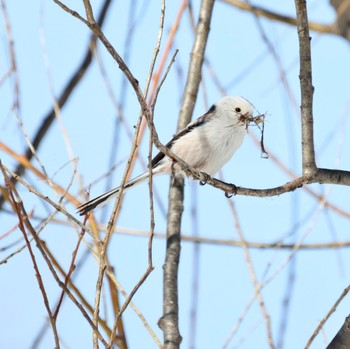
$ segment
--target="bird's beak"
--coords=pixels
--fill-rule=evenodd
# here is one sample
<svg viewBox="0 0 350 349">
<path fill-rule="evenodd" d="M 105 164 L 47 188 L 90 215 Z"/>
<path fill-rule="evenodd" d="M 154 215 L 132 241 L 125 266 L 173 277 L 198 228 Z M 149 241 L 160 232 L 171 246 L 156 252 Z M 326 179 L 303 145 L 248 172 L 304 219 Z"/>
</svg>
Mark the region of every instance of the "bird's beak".
<svg viewBox="0 0 350 349">
<path fill-rule="evenodd" d="M 241 114 L 239 118 L 240 118 L 240 121 L 245 123 L 248 122 L 252 121 L 253 119 L 253 117 L 248 113 L 244 113 L 246 114 Z"/>
</svg>

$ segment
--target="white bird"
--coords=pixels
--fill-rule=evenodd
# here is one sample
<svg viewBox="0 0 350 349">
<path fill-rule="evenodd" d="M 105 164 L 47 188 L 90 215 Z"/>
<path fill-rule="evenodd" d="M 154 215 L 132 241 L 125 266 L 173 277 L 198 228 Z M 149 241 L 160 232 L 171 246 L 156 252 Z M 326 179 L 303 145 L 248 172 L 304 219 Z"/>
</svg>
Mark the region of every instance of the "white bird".
<svg viewBox="0 0 350 349">
<path fill-rule="evenodd" d="M 210 176 L 212 176 L 222 168 L 231 158 L 242 143 L 247 130 L 248 124 L 256 119 L 253 116 L 253 106 L 249 101 L 241 97 L 226 96 L 221 99 L 208 110 L 208 112 L 192 122 L 184 129 L 175 135 L 165 146 L 190 166 Z M 153 159 L 151 163 L 153 175 L 176 172 L 184 174 L 179 164 L 173 164 L 175 162 L 160 151 Z M 77 208 L 78 214 L 83 215 L 92 210 L 112 197 L 120 191 L 120 187 L 117 187 L 85 203 Z M 149 170 L 126 183 L 124 187 L 124 192 L 134 186 L 148 179 L 149 175 Z"/>
</svg>

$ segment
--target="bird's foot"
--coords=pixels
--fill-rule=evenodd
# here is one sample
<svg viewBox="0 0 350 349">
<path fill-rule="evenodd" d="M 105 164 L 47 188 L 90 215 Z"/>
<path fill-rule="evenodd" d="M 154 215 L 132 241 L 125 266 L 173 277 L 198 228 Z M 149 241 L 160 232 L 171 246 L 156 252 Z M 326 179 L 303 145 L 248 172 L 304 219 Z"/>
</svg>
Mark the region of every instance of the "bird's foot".
<svg viewBox="0 0 350 349">
<path fill-rule="evenodd" d="M 199 183 L 202 187 L 203 186 L 207 183 L 210 178 L 210 177 L 207 173 L 203 172 L 200 172 L 200 176 Z"/>
<path fill-rule="evenodd" d="M 231 198 L 232 196 L 237 194 L 237 187 L 233 184 L 229 184 L 232 188 L 232 192 L 228 193 L 230 192 L 225 192 L 225 196 L 228 198 Z"/>
</svg>

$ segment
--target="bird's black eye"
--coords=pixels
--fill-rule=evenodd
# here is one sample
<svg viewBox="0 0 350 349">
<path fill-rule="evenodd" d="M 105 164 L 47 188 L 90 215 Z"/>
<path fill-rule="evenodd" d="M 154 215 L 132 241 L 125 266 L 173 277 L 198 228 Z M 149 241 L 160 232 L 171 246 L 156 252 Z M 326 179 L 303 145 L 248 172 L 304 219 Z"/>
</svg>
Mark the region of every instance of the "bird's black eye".
<svg viewBox="0 0 350 349">
<path fill-rule="evenodd" d="M 241 108 L 237 107 L 236 106 L 235 111 L 239 113 L 240 111 L 241 113 Z"/>
</svg>

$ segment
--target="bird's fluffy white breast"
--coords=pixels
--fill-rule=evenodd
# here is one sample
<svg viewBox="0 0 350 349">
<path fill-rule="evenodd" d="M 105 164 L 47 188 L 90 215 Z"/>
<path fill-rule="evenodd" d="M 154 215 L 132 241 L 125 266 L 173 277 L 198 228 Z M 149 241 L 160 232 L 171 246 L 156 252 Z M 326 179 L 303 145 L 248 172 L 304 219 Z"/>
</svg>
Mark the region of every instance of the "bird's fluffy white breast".
<svg viewBox="0 0 350 349">
<path fill-rule="evenodd" d="M 215 118 L 197 128 L 195 128 L 190 132 L 179 139 L 180 142 L 175 142 L 172 148 L 172 151 L 190 165 L 197 169 L 210 175 L 213 175 L 224 166 L 225 163 L 230 160 L 234 153 L 241 144 L 246 132 L 245 126 L 237 121 L 230 119 L 225 122 L 221 119 Z M 235 121 L 237 125 L 233 125 Z"/>
</svg>

